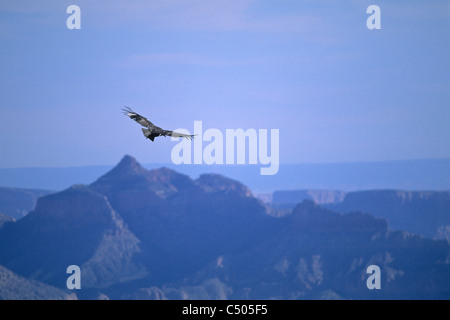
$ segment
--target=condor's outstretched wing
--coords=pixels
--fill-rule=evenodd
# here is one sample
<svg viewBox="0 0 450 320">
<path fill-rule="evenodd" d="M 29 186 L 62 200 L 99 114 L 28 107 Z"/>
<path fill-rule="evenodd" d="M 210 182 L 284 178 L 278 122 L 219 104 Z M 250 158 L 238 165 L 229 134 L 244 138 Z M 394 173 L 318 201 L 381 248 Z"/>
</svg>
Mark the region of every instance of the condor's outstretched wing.
<svg viewBox="0 0 450 320">
<path fill-rule="evenodd" d="M 193 140 L 195 136 L 196 135 L 185 134 L 172 131 L 166 131 L 166 133 L 168 136 L 177 137 L 185 138 L 189 140 Z"/>
<path fill-rule="evenodd" d="M 141 126 L 149 128 L 154 127 L 155 127 L 153 123 L 146 118 L 133 111 L 133 110 L 128 107 L 125 106 L 125 109 L 122 109 L 122 110 L 126 116 L 130 117 L 133 120 L 140 124 Z"/>
<path fill-rule="evenodd" d="M 150 131 L 152 130 L 142 128 L 142 131 L 145 137 L 152 140 L 152 142 L 154 138 L 158 136 L 168 136 L 185 138 L 189 140 L 190 140 L 194 139 L 195 135 L 184 134 L 167 130 L 164 130 L 158 127 L 155 127 L 158 129 Z"/>
</svg>

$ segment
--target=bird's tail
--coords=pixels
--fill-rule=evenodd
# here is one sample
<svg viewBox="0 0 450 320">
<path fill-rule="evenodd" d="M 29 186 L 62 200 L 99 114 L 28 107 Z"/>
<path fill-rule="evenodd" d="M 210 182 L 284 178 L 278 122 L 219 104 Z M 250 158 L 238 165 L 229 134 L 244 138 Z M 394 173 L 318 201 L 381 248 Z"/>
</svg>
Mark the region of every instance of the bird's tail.
<svg viewBox="0 0 450 320">
<path fill-rule="evenodd" d="M 141 128 L 143 133 L 146 138 L 150 138 L 149 137 L 151 134 L 150 130 L 143 128 Z"/>
</svg>

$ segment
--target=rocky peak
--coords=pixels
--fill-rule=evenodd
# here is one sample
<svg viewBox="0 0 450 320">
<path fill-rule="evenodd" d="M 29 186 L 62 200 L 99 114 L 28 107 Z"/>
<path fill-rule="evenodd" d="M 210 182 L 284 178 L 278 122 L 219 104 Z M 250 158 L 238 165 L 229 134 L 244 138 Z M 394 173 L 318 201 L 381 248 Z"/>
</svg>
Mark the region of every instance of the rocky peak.
<svg viewBox="0 0 450 320">
<path fill-rule="evenodd" d="M 161 168 L 148 171 L 146 175 L 149 180 L 154 183 L 162 184 L 168 186 L 172 186 L 178 189 L 186 187 L 193 185 L 192 179 L 188 176 L 184 174 L 179 173 L 173 170 L 166 167 L 161 167 Z"/>
<path fill-rule="evenodd" d="M 118 169 L 127 170 L 140 171 L 145 170 L 139 163 L 135 158 L 129 155 L 124 155 L 124 156 L 116 167 Z"/>
<path fill-rule="evenodd" d="M 121 160 L 114 168 L 98 179 L 95 183 L 99 183 L 103 181 L 120 180 L 133 176 L 145 175 L 148 171 L 140 165 L 135 158 L 126 154 Z"/>
<path fill-rule="evenodd" d="M 118 165 L 101 177 L 91 185 L 91 188 L 109 197 L 117 193 L 130 192 L 128 191 L 136 192 L 153 193 L 161 198 L 166 198 L 174 194 L 180 190 L 189 186 L 193 185 L 193 182 L 188 176 L 164 167 L 150 171 L 141 166 L 136 159 L 126 154 L 122 159 Z M 146 196 L 151 197 L 151 195 Z"/>
<path fill-rule="evenodd" d="M 121 192 L 125 190 L 148 190 L 149 188 L 150 182 L 147 176 L 148 171 L 139 164 L 136 159 L 126 154 L 122 159 L 115 167 L 91 184 L 90 188 L 109 197 L 112 193 Z"/>
<path fill-rule="evenodd" d="M 251 191 L 247 187 L 241 183 L 235 180 L 226 177 L 219 174 L 202 174 L 199 178 L 195 180 L 196 184 L 200 186 L 205 192 L 212 193 L 219 192 L 232 193 L 236 193 L 243 197 L 251 197 L 252 195 Z"/>
</svg>

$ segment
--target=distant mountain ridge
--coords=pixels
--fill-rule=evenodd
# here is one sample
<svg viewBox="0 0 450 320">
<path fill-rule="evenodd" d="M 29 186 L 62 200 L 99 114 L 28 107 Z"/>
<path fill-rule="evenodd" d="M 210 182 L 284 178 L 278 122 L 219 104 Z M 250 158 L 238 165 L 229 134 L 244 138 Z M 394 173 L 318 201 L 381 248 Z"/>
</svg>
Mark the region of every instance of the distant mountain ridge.
<svg viewBox="0 0 450 320">
<path fill-rule="evenodd" d="M 205 173 L 211 173 L 220 174 L 242 182 L 255 192 L 272 192 L 276 190 L 304 189 L 311 190 L 337 190 L 348 191 L 386 189 L 450 191 L 450 159 L 426 159 L 422 160 L 405 160 L 372 162 L 299 164 L 280 164 L 279 172 L 273 176 L 260 176 L 259 167 L 250 165 L 196 165 L 178 166 L 170 163 L 162 164 L 144 164 L 143 167 L 147 169 L 156 169 L 163 166 L 195 178 Z M 18 188 L 27 188 L 53 190 L 63 190 L 74 184 L 89 184 L 114 167 L 113 165 L 97 165 L 95 166 L 65 167 L 59 168 L 0 168 L 0 186 Z"/>
<path fill-rule="evenodd" d="M 440 286 L 450 284 L 448 259 L 449 247 L 445 241 L 436 241 L 403 232 L 393 232 L 388 230 L 386 221 L 364 213 L 337 214 L 307 200 L 294 208 L 293 214 L 274 221 L 280 226 L 261 243 L 248 252 L 235 256 L 223 256 L 217 262 L 201 272 L 202 276 L 189 284 L 194 287 L 206 278 L 213 279 L 222 284 L 222 289 L 232 289 L 232 297 L 239 299 L 341 299 L 355 298 L 362 299 L 413 299 L 419 296 L 425 299 L 441 298 L 448 295 L 449 291 Z M 367 289 L 365 283 L 367 265 L 376 264 L 383 270 L 381 282 L 384 290 L 372 291 Z M 412 287 L 422 290 L 419 295 Z M 429 272 L 426 277 L 421 273 L 425 270 Z"/>
<path fill-rule="evenodd" d="M 390 228 L 397 230 L 405 230 L 409 232 L 423 235 L 429 237 L 436 237 L 442 228 L 450 227 L 450 192 L 444 192 L 388 190 L 373 190 L 347 193 L 341 202 L 325 204 L 327 208 L 340 212 L 363 211 L 388 220 Z"/>
<path fill-rule="evenodd" d="M 38 198 L 45 195 L 52 193 L 51 191 L 45 190 L 26 189 L 16 188 L 12 188 L 0 187 L 0 212 L 12 217 L 15 219 L 19 219 L 26 215 L 30 211 L 35 207 Z"/>
<path fill-rule="evenodd" d="M 269 214 L 272 209 L 252 195 L 251 190 L 238 181 L 216 174 L 206 174 L 195 179 L 167 168 L 146 170 L 132 156 L 125 156 L 116 166 L 89 185 L 75 185 L 62 191 L 39 198 L 35 209 L 17 222 L 7 223 L 0 229 L 0 264 L 28 280 L 37 281 L 65 290 L 66 267 L 73 264 L 80 265 L 82 273 L 82 289 L 75 292 L 79 298 L 109 297 L 114 299 L 127 298 L 192 299 L 320 299 L 324 298 L 365 299 L 379 298 L 450 299 L 450 245 L 447 241 L 433 240 L 399 231 L 390 231 L 386 221 L 361 212 L 342 214 L 321 207 L 307 200 L 296 206 L 291 214 L 278 217 Z M 366 266 L 377 263 L 382 269 L 383 291 L 370 291 L 365 287 Z"/>
<path fill-rule="evenodd" d="M 393 190 L 372 190 L 348 192 L 329 190 L 276 190 L 271 197 L 266 197 L 266 203 L 275 208 L 284 210 L 284 214 L 304 200 L 310 200 L 324 207 L 334 211 L 343 212 L 362 211 L 387 220 L 391 229 L 396 230 L 402 230 L 433 238 L 450 239 L 448 230 L 450 230 L 450 192 L 444 191 L 415 191 Z"/>
<path fill-rule="evenodd" d="M 272 195 L 270 201 L 272 205 L 278 206 L 284 208 L 293 208 L 297 204 L 305 200 L 311 200 L 316 203 L 319 204 L 337 203 L 342 201 L 344 199 L 346 192 L 342 191 L 334 190 L 275 190 Z"/>
</svg>

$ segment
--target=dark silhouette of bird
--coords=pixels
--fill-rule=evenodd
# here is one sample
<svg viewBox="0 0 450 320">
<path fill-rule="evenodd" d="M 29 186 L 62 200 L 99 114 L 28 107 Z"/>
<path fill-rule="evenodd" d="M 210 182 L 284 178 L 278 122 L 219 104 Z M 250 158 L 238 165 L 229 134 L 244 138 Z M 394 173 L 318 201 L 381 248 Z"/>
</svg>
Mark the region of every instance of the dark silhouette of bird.
<svg viewBox="0 0 450 320">
<path fill-rule="evenodd" d="M 125 109 L 122 109 L 125 115 L 129 117 L 145 128 L 142 128 L 142 131 L 145 137 L 153 142 L 155 137 L 162 136 L 167 137 L 165 136 L 178 137 L 185 138 L 190 140 L 194 139 L 194 135 L 185 134 L 163 129 L 159 127 L 154 125 L 151 121 L 135 112 L 130 108 L 125 106 Z"/>
</svg>

